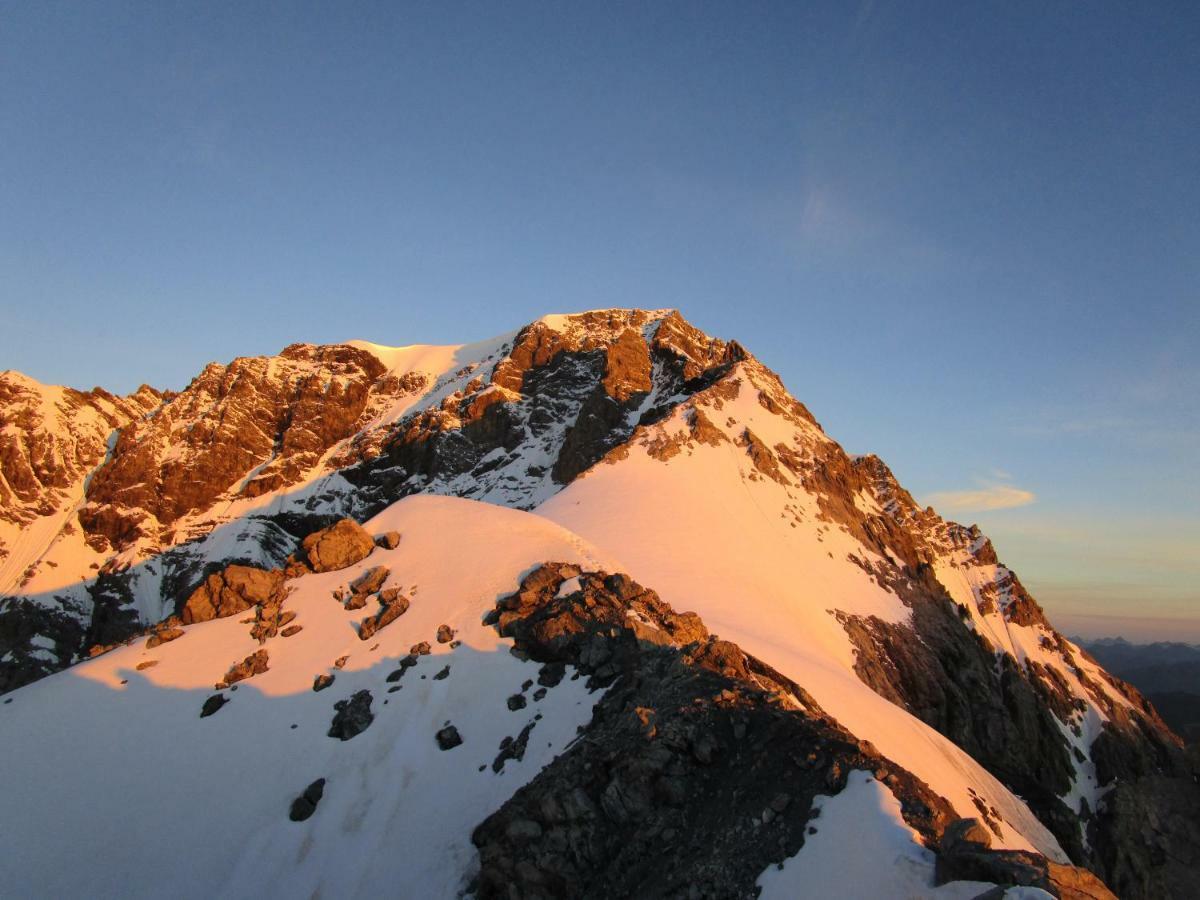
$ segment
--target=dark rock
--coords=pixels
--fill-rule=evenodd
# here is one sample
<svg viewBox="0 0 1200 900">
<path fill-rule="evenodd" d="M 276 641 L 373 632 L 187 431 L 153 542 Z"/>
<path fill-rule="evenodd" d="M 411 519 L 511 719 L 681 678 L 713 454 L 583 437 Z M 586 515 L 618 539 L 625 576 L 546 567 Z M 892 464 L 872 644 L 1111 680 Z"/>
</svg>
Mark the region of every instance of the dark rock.
<svg viewBox="0 0 1200 900">
<path fill-rule="evenodd" d="M 301 795 L 294 800 L 291 806 L 289 816 L 290 820 L 298 822 L 306 820 L 315 812 L 316 808 L 323 796 L 325 783 L 325 778 L 320 778 L 310 784 Z"/>
<path fill-rule="evenodd" d="M 943 834 L 942 843 L 943 852 L 986 850 L 991 848 L 992 834 L 977 818 L 964 818 L 951 823 Z"/>
<path fill-rule="evenodd" d="M 455 635 L 455 631 L 450 626 L 443 624 L 438 627 L 436 637 L 437 642 L 443 644 L 450 643 L 453 639 Z"/>
<path fill-rule="evenodd" d="M 427 642 L 423 641 L 413 645 L 410 649 L 410 654 L 415 656 L 428 655 L 431 653 L 431 645 Z"/>
<path fill-rule="evenodd" d="M 316 675 L 313 685 L 313 692 L 318 692 L 332 685 L 335 680 L 334 674 L 330 673 Z"/>
<path fill-rule="evenodd" d="M 463 741 L 456 727 L 449 725 L 437 731 L 435 737 L 440 749 L 444 751 L 451 749 L 462 744 Z"/>
<path fill-rule="evenodd" d="M 443 680 L 449 676 L 450 672 L 450 667 L 451 666 L 447 665 L 437 673 L 433 677 L 434 680 Z"/>
<path fill-rule="evenodd" d="M 294 635 L 302 630 L 304 626 L 298 625 L 293 625 L 283 629 L 280 633 L 282 637 L 286 638 Z"/>
<path fill-rule="evenodd" d="M 351 594 L 344 602 L 344 608 L 349 611 L 359 610 L 365 607 L 368 599 L 367 595 L 361 594 Z"/>
<path fill-rule="evenodd" d="M 525 708 L 527 704 L 526 698 L 521 694 L 515 694 L 507 697 L 507 703 L 508 709 L 514 711 Z"/>
<path fill-rule="evenodd" d="M 396 531 L 389 531 L 379 535 L 375 539 L 376 545 L 389 550 L 394 549 L 399 545 L 401 538 L 401 534 Z"/>
<path fill-rule="evenodd" d="M 558 685 L 564 676 L 565 672 L 565 663 L 559 662 L 551 662 L 546 664 L 540 669 L 537 680 L 539 685 L 547 687 L 553 687 Z"/>
<path fill-rule="evenodd" d="M 341 700 L 334 704 L 335 714 L 327 735 L 345 741 L 351 739 L 367 729 L 373 721 L 374 716 L 371 710 L 372 696 L 368 690 L 363 689 L 356 692 L 347 700 Z"/>
<path fill-rule="evenodd" d="M 229 700 L 222 694 L 219 693 L 208 697 L 202 706 L 200 716 L 202 718 L 210 716 L 219 710 Z"/>
</svg>

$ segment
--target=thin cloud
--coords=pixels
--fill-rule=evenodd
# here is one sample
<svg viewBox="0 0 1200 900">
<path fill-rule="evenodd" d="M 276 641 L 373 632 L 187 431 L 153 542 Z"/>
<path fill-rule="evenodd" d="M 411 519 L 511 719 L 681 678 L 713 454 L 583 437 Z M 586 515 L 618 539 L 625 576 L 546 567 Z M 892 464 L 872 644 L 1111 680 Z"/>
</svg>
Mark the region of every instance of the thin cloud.
<svg viewBox="0 0 1200 900">
<path fill-rule="evenodd" d="M 931 505 L 938 509 L 948 512 L 971 512 L 1007 509 L 1030 505 L 1036 501 L 1036 496 L 1033 492 L 1007 485 L 998 484 L 971 490 L 934 492 L 928 498 Z"/>
</svg>

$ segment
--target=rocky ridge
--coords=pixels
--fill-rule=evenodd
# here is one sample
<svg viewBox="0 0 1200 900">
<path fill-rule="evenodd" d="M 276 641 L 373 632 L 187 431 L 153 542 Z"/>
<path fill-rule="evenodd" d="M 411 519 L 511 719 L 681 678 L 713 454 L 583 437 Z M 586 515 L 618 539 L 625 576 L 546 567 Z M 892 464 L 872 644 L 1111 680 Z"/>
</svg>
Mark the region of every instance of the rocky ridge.
<svg viewBox="0 0 1200 900">
<path fill-rule="evenodd" d="M 482 862 L 476 890 L 479 897 L 622 897 L 755 898 L 760 872 L 800 852 L 813 825 L 815 796 L 840 793 L 853 770 L 867 770 L 899 799 L 904 818 L 938 854 L 944 882 L 964 877 L 1005 886 L 1031 885 L 1063 898 L 1109 898 L 1113 896 L 1091 872 L 1050 862 L 1037 854 L 992 851 L 989 834 L 974 820 L 956 820 L 952 809 L 918 779 L 845 730 L 799 686 L 735 645 L 712 636 L 695 614 L 679 614 L 626 575 L 582 571 L 577 565 L 546 564 L 525 577 L 517 593 L 501 598 L 492 617 L 501 635 L 514 638 L 516 651 L 544 664 L 543 674 L 568 664 L 589 677 L 592 686 L 608 688 L 577 742 L 474 831 Z M 971 822 L 985 836 L 966 847 L 964 828 L 947 828 Z"/>
</svg>

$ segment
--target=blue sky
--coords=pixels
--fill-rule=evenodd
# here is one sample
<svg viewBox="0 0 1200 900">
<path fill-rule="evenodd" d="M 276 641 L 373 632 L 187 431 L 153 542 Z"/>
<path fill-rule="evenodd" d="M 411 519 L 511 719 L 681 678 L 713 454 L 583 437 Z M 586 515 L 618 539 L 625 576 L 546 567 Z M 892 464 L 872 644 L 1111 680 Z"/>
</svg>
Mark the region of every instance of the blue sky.
<svg viewBox="0 0 1200 900">
<path fill-rule="evenodd" d="M 508 330 L 546 312 L 614 306 L 677 307 L 706 331 L 739 339 L 776 370 L 848 451 L 880 453 L 917 497 L 962 520 L 979 522 L 1065 630 L 1200 640 L 1200 99 L 1200 8 L 1194 4 L 1028 3 L 180 4 L 5 4 L 0 18 L 0 366 L 76 387 L 181 386 L 209 360 L 272 352 L 293 341 L 461 342 Z"/>
</svg>

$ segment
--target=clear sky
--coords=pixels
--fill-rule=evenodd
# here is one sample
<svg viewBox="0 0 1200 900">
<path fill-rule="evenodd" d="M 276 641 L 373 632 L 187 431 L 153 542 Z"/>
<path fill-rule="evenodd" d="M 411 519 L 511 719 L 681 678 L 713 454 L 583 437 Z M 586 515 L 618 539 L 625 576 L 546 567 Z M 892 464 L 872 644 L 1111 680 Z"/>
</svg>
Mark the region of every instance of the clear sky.
<svg viewBox="0 0 1200 900">
<path fill-rule="evenodd" d="M 879 452 L 913 493 L 953 518 L 980 523 L 1065 631 L 1200 640 L 1200 7 L 1197 3 L 493 3 L 27 3 L 0 4 L 0 362 L 45 381 L 129 391 L 142 381 L 178 389 L 209 360 L 276 352 L 289 342 L 459 343 L 506 331 L 547 312 L 616 306 L 677 307 L 704 330 L 740 340 L 773 368 L 850 452 Z"/>
</svg>

